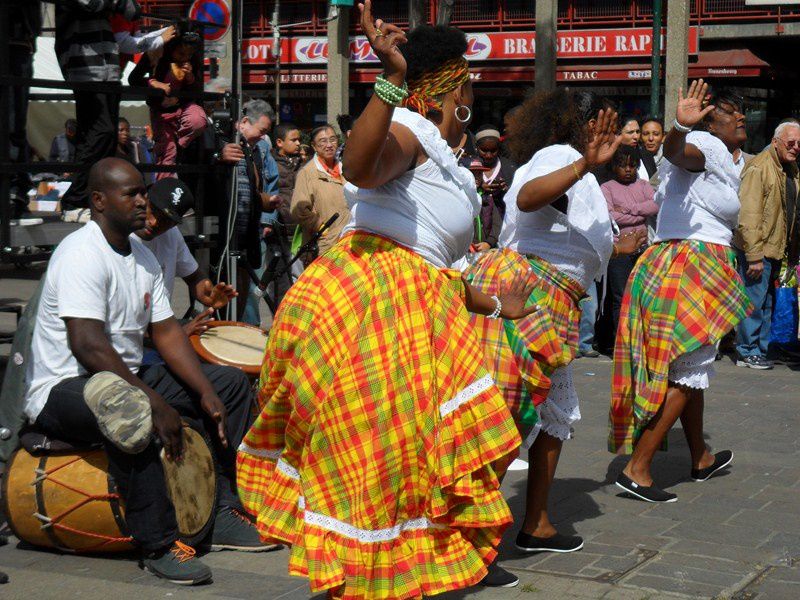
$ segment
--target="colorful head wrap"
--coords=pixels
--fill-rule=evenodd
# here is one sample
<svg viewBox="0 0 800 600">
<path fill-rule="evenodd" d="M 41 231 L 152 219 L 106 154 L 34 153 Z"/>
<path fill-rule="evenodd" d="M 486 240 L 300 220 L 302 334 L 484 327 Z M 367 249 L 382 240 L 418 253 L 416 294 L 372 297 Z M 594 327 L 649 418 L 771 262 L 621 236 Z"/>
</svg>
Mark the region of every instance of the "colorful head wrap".
<svg viewBox="0 0 800 600">
<path fill-rule="evenodd" d="M 469 80 L 469 66 L 466 59 L 460 57 L 444 64 L 441 68 L 423 73 L 420 77 L 412 81 L 408 81 L 409 94 L 402 105 L 426 117 L 430 111 L 442 112 L 442 103 L 436 98 L 461 86 Z"/>
</svg>

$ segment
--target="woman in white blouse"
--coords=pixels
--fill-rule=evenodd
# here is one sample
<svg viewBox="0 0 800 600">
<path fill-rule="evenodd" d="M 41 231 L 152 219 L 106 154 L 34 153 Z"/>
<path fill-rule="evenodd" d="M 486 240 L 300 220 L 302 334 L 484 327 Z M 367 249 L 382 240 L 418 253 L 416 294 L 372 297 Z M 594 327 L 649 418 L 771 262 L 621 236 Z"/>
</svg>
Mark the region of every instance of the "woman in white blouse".
<svg viewBox="0 0 800 600">
<path fill-rule="evenodd" d="M 655 243 L 642 256 L 630 276 L 623 301 L 615 346 L 610 417 L 609 449 L 616 453 L 632 453 L 631 459 L 617 479 L 617 485 L 633 496 L 649 502 L 673 502 L 678 498 L 656 486 L 649 470 L 656 451 L 663 447 L 669 430 L 680 417 L 691 455 L 691 479 L 702 482 L 732 462 L 733 454 L 728 450 L 712 454 L 705 444 L 703 434 L 703 391 L 709 387 L 718 341 L 746 315 L 750 307 L 739 276 L 734 268 L 730 242 L 739 217 L 738 174 L 733 158 L 745 120 L 738 107 L 723 101 L 708 103 L 708 86 L 701 81 L 693 82 L 685 99 L 682 92 L 673 128 L 666 137 L 663 149 L 665 160 L 659 171 L 661 182 L 655 201 L 660 204 Z"/>
<path fill-rule="evenodd" d="M 530 462 L 525 520 L 515 542 L 519 549 L 528 552 L 571 552 L 583 548 L 582 538 L 559 534 L 548 518 L 547 502 L 563 442 L 572 436 L 572 426 L 581 418 L 570 364 L 577 352 L 580 311 L 578 304 L 587 289 L 604 271 L 613 252 L 631 253 L 645 241 L 642 234 L 624 236 L 615 249 L 611 223 L 604 197 L 592 171 L 609 160 L 619 145 L 616 112 L 601 110 L 602 100 L 589 93 L 560 90 L 535 95 L 525 102 L 511 119 L 508 144 L 515 159 L 524 164 L 517 171 L 506 197 L 507 210 L 499 241 L 500 250 L 486 254 L 469 272 L 474 283 L 490 293 L 505 279 L 520 271 L 529 269 L 536 286 L 528 303 L 538 304 L 542 310 L 502 329 L 484 319 L 476 319 L 486 347 L 491 348 L 495 376 L 524 434 Z"/>
</svg>

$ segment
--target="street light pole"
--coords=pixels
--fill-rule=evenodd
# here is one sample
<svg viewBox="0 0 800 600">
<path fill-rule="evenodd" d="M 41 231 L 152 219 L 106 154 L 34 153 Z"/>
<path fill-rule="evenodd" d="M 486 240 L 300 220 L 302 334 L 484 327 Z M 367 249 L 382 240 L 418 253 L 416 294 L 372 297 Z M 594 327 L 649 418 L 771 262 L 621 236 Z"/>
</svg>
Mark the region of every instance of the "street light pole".
<svg viewBox="0 0 800 600">
<path fill-rule="evenodd" d="M 280 0 L 275 0 L 271 24 L 273 31 L 273 52 L 275 59 L 275 79 L 274 84 L 276 124 L 280 124 L 280 107 L 281 103 L 280 99 L 281 75 L 281 39 L 279 18 Z"/>
<path fill-rule="evenodd" d="M 662 21 L 662 0 L 653 0 L 653 22 L 652 45 L 651 80 L 650 114 L 654 117 L 659 116 L 661 88 L 661 45 Z"/>
</svg>

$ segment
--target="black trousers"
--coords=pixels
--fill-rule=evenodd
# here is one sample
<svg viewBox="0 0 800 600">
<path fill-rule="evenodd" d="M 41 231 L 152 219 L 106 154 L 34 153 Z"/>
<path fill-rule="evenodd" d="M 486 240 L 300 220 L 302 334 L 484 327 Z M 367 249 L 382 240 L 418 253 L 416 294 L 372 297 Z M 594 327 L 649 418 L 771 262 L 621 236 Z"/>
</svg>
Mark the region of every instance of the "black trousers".
<svg viewBox="0 0 800 600">
<path fill-rule="evenodd" d="M 93 415 L 84 401 L 83 389 L 89 377 L 76 377 L 62 381 L 51 390 L 47 403 L 37 418 L 35 425 L 52 437 L 73 443 L 103 443 L 109 460 L 109 473 L 114 478 L 126 507 L 126 521 L 130 534 L 145 552 L 155 551 L 171 545 L 178 537 L 177 523 L 174 509 L 168 497 L 162 465 L 159 457 L 160 447 L 155 436 L 144 451 L 135 455 L 124 453 L 104 438 Z M 251 422 L 251 387 L 244 373 L 233 367 L 202 365 L 204 371 L 227 410 L 227 427 L 228 449 L 223 448 L 219 440 L 216 424 L 203 413 L 197 397 L 163 365 L 154 365 L 140 369 L 139 377 L 166 400 L 180 415 L 204 432 L 212 442 L 218 478 L 218 506 L 240 507 L 235 481 L 235 465 L 236 451 Z"/>
<path fill-rule="evenodd" d="M 74 91 L 76 118 L 78 123 L 75 162 L 86 166 L 86 170 L 73 175 L 71 185 L 61 201 L 65 209 L 84 208 L 89 207 L 88 178 L 88 168 L 103 158 L 114 156 L 116 152 L 120 97 L 118 92 L 103 93 Z M 118 83 L 107 82 L 109 88 L 119 87 Z"/>
<path fill-rule="evenodd" d="M 641 252 L 633 255 L 620 256 L 609 261 L 607 272 L 608 284 L 608 299 L 611 319 L 610 328 L 612 345 L 615 338 L 621 309 L 621 305 L 628 279 L 636 263 L 641 255 Z"/>
</svg>

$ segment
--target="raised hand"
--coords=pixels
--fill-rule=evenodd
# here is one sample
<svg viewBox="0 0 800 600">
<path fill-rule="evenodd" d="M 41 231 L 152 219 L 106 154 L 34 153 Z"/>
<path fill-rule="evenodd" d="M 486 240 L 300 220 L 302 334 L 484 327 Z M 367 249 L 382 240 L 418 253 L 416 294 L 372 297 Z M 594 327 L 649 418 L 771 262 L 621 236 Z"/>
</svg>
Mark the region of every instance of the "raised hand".
<svg viewBox="0 0 800 600">
<path fill-rule="evenodd" d="M 715 109 L 714 105 L 704 106 L 708 97 L 708 84 L 701 79 L 691 82 L 687 95 L 684 98 L 683 87 L 679 91 L 679 100 L 676 112 L 676 118 L 679 123 L 686 127 L 692 127 L 703 120 L 705 116 Z"/>
<path fill-rule="evenodd" d="M 505 319 L 516 320 L 529 315 L 539 310 L 539 305 L 526 306 L 535 286 L 535 282 L 525 275 L 518 275 L 502 292 L 497 294 L 502 306 L 501 317 Z"/>
<path fill-rule="evenodd" d="M 371 0 L 365 0 L 365 2 L 358 5 L 361 14 L 360 25 L 368 40 L 374 52 L 381 62 L 384 70 L 384 76 L 396 85 L 401 85 L 405 78 L 407 67 L 406 61 L 398 47 L 407 42 L 406 34 L 398 27 L 373 18 Z"/>
<path fill-rule="evenodd" d="M 611 159 L 621 143 L 621 136 L 617 135 L 618 121 L 617 111 L 600 109 L 595 126 L 590 132 L 584 155 L 587 165 L 590 170 L 606 163 Z"/>
</svg>

